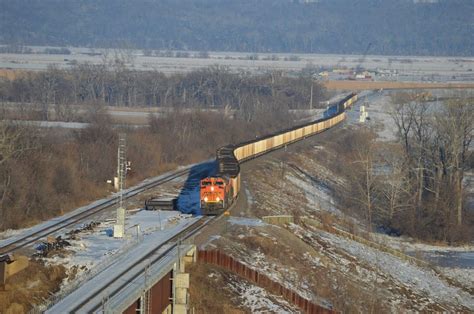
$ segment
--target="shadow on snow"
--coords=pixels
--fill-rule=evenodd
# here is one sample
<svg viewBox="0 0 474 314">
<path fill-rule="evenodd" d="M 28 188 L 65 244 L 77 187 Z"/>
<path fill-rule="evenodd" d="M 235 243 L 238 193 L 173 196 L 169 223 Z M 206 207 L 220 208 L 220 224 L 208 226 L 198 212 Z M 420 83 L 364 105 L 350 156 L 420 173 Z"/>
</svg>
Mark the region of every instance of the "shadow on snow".
<svg viewBox="0 0 474 314">
<path fill-rule="evenodd" d="M 182 189 L 181 190 L 178 196 L 177 204 L 178 210 L 184 213 L 197 215 L 201 215 L 200 206 L 200 181 L 204 178 L 211 176 L 215 176 L 218 168 L 217 161 L 213 160 L 198 164 L 192 167 Z"/>
</svg>

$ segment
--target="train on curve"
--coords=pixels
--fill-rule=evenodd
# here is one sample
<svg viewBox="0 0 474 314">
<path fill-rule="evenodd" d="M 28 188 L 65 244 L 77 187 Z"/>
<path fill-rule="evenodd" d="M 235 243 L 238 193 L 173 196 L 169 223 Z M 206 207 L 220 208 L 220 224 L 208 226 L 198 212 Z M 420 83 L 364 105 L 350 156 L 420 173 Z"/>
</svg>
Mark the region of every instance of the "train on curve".
<svg viewBox="0 0 474 314">
<path fill-rule="evenodd" d="M 344 121 L 346 117 L 346 109 L 350 107 L 357 99 L 357 94 L 351 93 L 335 104 L 328 109 L 324 117 L 315 121 L 294 127 L 250 141 L 234 145 L 228 145 L 218 149 L 216 158 L 218 165 L 218 171 L 216 176 L 204 178 L 200 182 L 200 202 L 201 214 L 206 215 L 215 215 L 230 207 L 237 198 L 240 191 L 240 163 L 301 140 L 305 138 L 322 132 Z"/>
</svg>

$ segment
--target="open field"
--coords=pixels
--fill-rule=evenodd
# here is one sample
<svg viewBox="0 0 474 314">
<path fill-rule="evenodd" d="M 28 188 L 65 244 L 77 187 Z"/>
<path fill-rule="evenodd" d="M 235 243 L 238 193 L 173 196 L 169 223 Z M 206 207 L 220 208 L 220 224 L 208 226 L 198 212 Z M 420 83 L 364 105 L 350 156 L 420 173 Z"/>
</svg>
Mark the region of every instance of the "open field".
<svg viewBox="0 0 474 314">
<path fill-rule="evenodd" d="M 24 72 L 20 70 L 8 69 L 1 69 L 0 67 L 0 78 L 5 78 L 11 80 L 13 80 L 20 76 L 20 75 Z"/>
<path fill-rule="evenodd" d="M 384 81 L 362 81 L 343 80 L 339 81 L 326 81 L 322 83 L 327 89 L 334 90 L 360 90 L 383 89 L 474 89 L 474 83 L 435 83 L 413 82 L 406 82 Z"/>
<path fill-rule="evenodd" d="M 296 72 L 309 67 L 323 67 L 354 68 L 360 66 L 370 71 L 374 71 L 382 69 L 398 73 L 400 77 L 396 80 L 433 80 L 441 82 L 447 81 L 474 82 L 474 57 L 444 57 L 388 56 L 369 55 L 365 58 L 360 55 L 308 54 L 292 54 L 286 53 L 264 54 L 229 52 L 209 52 L 208 58 L 199 58 L 199 52 L 186 52 L 189 57 L 147 56 L 140 50 L 132 50 L 124 52 L 123 50 L 78 48 L 67 47 L 72 53 L 67 55 L 55 55 L 40 53 L 45 47 L 32 47 L 34 54 L 0 54 L 0 69 L 44 70 L 49 66 L 54 65 L 60 68 L 68 68 L 78 63 L 102 64 L 113 61 L 115 57 L 125 57 L 127 66 L 136 70 L 147 71 L 155 70 L 169 74 L 181 72 L 187 72 L 215 65 L 227 67 L 232 71 L 244 70 L 256 73 L 261 73 L 271 71 Z M 169 51 L 170 56 L 177 52 Z"/>
</svg>

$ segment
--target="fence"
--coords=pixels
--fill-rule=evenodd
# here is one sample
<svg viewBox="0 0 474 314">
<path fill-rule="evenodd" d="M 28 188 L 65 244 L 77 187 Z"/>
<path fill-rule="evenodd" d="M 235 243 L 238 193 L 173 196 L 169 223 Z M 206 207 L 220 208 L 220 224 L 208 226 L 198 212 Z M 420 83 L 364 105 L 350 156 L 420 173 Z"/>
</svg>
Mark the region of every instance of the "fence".
<svg viewBox="0 0 474 314">
<path fill-rule="evenodd" d="M 237 274 L 242 277 L 265 288 L 268 291 L 276 295 L 280 295 L 289 302 L 293 304 L 306 313 L 310 314 L 331 313 L 335 313 L 334 311 L 317 304 L 313 303 L 309 300 L 305 299 L 295 292 L 283 286 L 279 283 L 274 281 L 265 275 L 261 274 L 222 252 L 215 250 L 210 251 L 200 250 L 197 256 L 198 261 L 219 266 Z"/>
</svg>

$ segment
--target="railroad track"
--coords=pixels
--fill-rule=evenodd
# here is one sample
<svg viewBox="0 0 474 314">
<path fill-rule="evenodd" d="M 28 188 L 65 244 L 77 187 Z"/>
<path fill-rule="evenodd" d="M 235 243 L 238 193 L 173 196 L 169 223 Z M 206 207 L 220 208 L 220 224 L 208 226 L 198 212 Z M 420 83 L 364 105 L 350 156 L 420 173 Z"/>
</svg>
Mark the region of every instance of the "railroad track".
<svg viewBox="0 0 474 314">
<path fill-rule="evenodd" d="M 312 136 L 332 127 L 333 125 L 325 126 L 329 122 L 337 124 L 341 121 L 336 119 L 341 116 L 338 111 L 335 113 L 339 113 L 331 118 L 319 119 L 308 125 L 298 126 L 282 133 L 274 134 L 259 140 L 252 142 L 242 143 L 239 147 L 231 145 L 220 149 L 233 150 L 233 158 L 227 158 L 227 154 L 223 163 L 219 163 L 219 168 L 224 167 L 224 173 L 228 173 L 226 167 L 230 167 L 232 179 L 238 181 L 235 176 L 239 177 L 239 170 L 238 166 L 239 162 L 243 162 L 260 156 L 269 152 L 286 146 L 303 139 L 308 136 Z M 74 214 L 63 216 L 57 221 L 52 220 L 33 229 L 24 236 L 14 237 L 10 240 L 6 240 L 0 243 L 0 255 L 13 252 L 60 230 L 74 224 L 99 212 L 117 203 L 119 196 L 115 196 L 98 203 Z M 175 172 L 127 191 L 123 197 L 126 199 L 178 177 L 190 173 L 193 167 L 192 165 L 186 168 Z M 339 110 L 342 110 L 342 114 L 346 109 L 346 103 L 352 104 L 353 99 L 357 99 L 357 95 L 351 94 L 333 106 Z M 284 144 L 274 144 L 271 140 L 280 136 L 286 136 L 289 138 L 281 142 Z M 313 130 L 306 135 L 303 131 L 317 123 L 319 129 Z M 237 150 L 240 150 L 238 160 L 234 154 Z"/>
<path fill-rule="evenodd" d="M 0 255 L 11 253 L 19 249 L 29 245 L 62 229 L 75 224 L 96 214 L 108 208 L 113 205 L 118 203 L 120 197 L 117 195 L 97 203 L 87 208 L 83 211 L 68 216 L 61 220 L 57 221 L 51 220 L 51 223 L 44 223 L 43 226 L 38 228 L 38 230 L 33 229 L 31 232 L 10 241 L 8 239 L 3 241 L 5 243 L 0 248 Z M 136 187 L 128 190 L 123 194 L 124 200 L 132 197 L 182 176 L 190 174 L 193 165 L 167 175 L 161 176 L 153 181 L 147 182 Z M 208 171 L 206 168 L 197 173 Z"/>
<path fill-rule="evenodd" d="M 173 250 L 182 244 L 186 244 L 190 240 L 199 232 L 211 223 L 221 219 L 226 213 L 222 212 L 215 216 L 203 216 L 198 220 L 180 231 L 155 247 L 147 254 L 135 260 L 128 267 L 117 272 L 110 276 L 104 276 L 106 279 L 100 287 L 94 287 L 94 290 L 88 290 L 88 296 L 72 306 L 69 303 L 66 310 L 70 313 L 79 313 L 85 310 L 90 313 L 99 311 L 104 306 L 103 302 L 94 302 L 98 295 L 105 294 L 108 300 L 112 298 L 133 281 L 133 279 L 138 277 L 145 272 L 146 265 L 152 265 L 162 259 Z M 59 310 L 62 310 L 60 303 L 64 300 L 60 300 L 49 305 L 45 313 L 54 313 L 58 310 L 55 306 L 60 305 Z M 110 265 L 94 275 L 93 277 L 101 276 L 100 274 L 115 266 Z M 67 293 L 72 296 L 80 287 L 80 286 Z M 118 285 L 109 291 L 105 291 L 114 284 Z M 228 210 L 230 210 L 236 206 L 235 201 Z M 165 248 L 163 252 L 157 254 L 158 250 Z M 128 276 L 129 280 L 124 280 L 124 276 Z"/>
<path fill-rule="evenodd" d="M 101 296 L 107 299 L 112 298 L 117 295 L 137 278 L 146 272 L 146 265 L 152 265 L 167 257 L 168 254 L 180 246 L 181 241 L 190 238 L 205 227 L 212 221 L 216 221 L 225 214 L 222 211 L 218 216 L 212 217 L 203 217 L 192 224 L 179 231 L 159 244 L 142 252 L 144 255 L 133 259 L 130 262 L 118 269 L 115 269 L 116 265 L 111 265 L 107 268 L 114 268 L 109 275 L 106 270 L 100 273 L 96 278 L 101 280 L 100 286 L 92 286 L 89 291 L 84 285 L 82 290 L 87 290 L 87 294 L 78 299 L 71 292 L 69 299 L 63 303 L 57 304 L 59 307 L 69 305 L 67 312 L 74 312 L 81 311 L 94 312 L 100 309 L 104 304 L 104 298 L 101 302 L 96 299 Z M 296 142 L 307 137 L 320 133 L 332 127 L 334 125 L 326 125 L 327 120 L 318 120 L 314 123 L 319 123 L 322 125 L 321 129 L 312 130 L 307 136 L 301 130 L 301 134 L 288 139 L 283 144 L 268 148 L 266 148 L 260 152 L 257 150 L 253 153 L 249 155 L 241 155 L 239 160 L 234 161 L 240 163 L 253 159 Z M 168 178 L 164 178 L 165 182 L 169 181 L 176 177 L 190 172 L 191 168 L 187 168 L 180 174 L 172 174 Z M 346 101 L 350 100 L 349 105 L 356 96 L 351 94 L 351 98 L 345 99 L 343 105 L 343 111 L 346 107 Z M 52 314 L 57 309 L 56 306 L 50 309 Z M 126 197 L 130 197 L 131 192 L 127 192 Z M 237 203 L 234 201 L 229 210 Z M 298 130 L 306 127 L 308 126 L 300 126 Z M 335 120 L 336 125 L 341 120 Z M 154 182 L 154 186 L 161 184 Z M 91 286 L 96 282 L 89 282 Z M 287 132 L 296 132 L 295 129 Z M 76 293 L 80 297 L 82 293 Z M 134 195 L 139 194 L 137 190 Z M 118 198 L 117 196 L 114 201 L 116 202 Z M 339 109 L 342 104 L 338 104 Z M 339 118 L 342 116 L 337 116 L 334 118 Z M 247 146 L 252 144 L 247 144 L 243 143 Z"/>
<path fill-rule="evenodd" d="M 120 281 L 125 274 L 129 274 L 134 271 L 133 277 L 136 277 L 145 272 L 145 268 L 138 266 L 146 261 L 147 264 L 151 264 L 155 263 L 164 257 L 174 249 L 180 245 L 182 241 L 184 241 L 190 238 L 205 227 L 211 221 L 216 217 L 207 217 L 202 218 L 192 225 L 187 228 L 164 243 L 160 245 L 153 251 L 148 254 L 144 257 L 136 261 L 126 270 L 120 273 L 115 277 L 105 286 L 109 287 L 114 282 Z M 131 282 L 125 281 L 116 288 L 110 292 L 110 297 L 112 297 L 119 292 Z M 82 302 L 80 306 L 72 309 L 71 313 L 74 313 L 87 303 L 92 297 L 86 301 Z M 156 251 L 170 244 L 172 245 L 163 252 L 156 255 Z M 93 313 L 101 309 L 101 305 L 97 305 L 91 309 Z"/>
<path fill-rule="evenodd" d="M 104 306 L 102 297 L 106 295 L 106 299 L 111 299 L 118 294 L 129 285 L 137 278 L 146 271 L 147 266 L 152 265 L 167 256 L 171 251 L 176 249 L 179 245 L 187 243 L 194 236 L 211 222 L 223 216 L 223 212 L 218 216 L 204 216 L 190 225 L 181 230 L 153 248 L 149 252 L 132 262 L 124 268 L 115 269 L 123 264 L 120 262 L 116 263 L 105 268 L 100 273 L 94 274 L 94 278 L 99 277 L 101 283 L 100 286 L 84 287 L 80 290 L 82 285 L 76 289 L 68 293 L 69 299 L 65 298 L 57 303 L 49 306 L 45 313 L 54 313 L 67 309 L 67 312 L 72 313 L 87 312 L 91 313 L 99 311 Z M 116 270 L 108 272 L 111 268 Z M 83 294 L 85 289 L 88 294 Z M 77 292 L 78 296 L 73 295 Z"/>
</svg>

